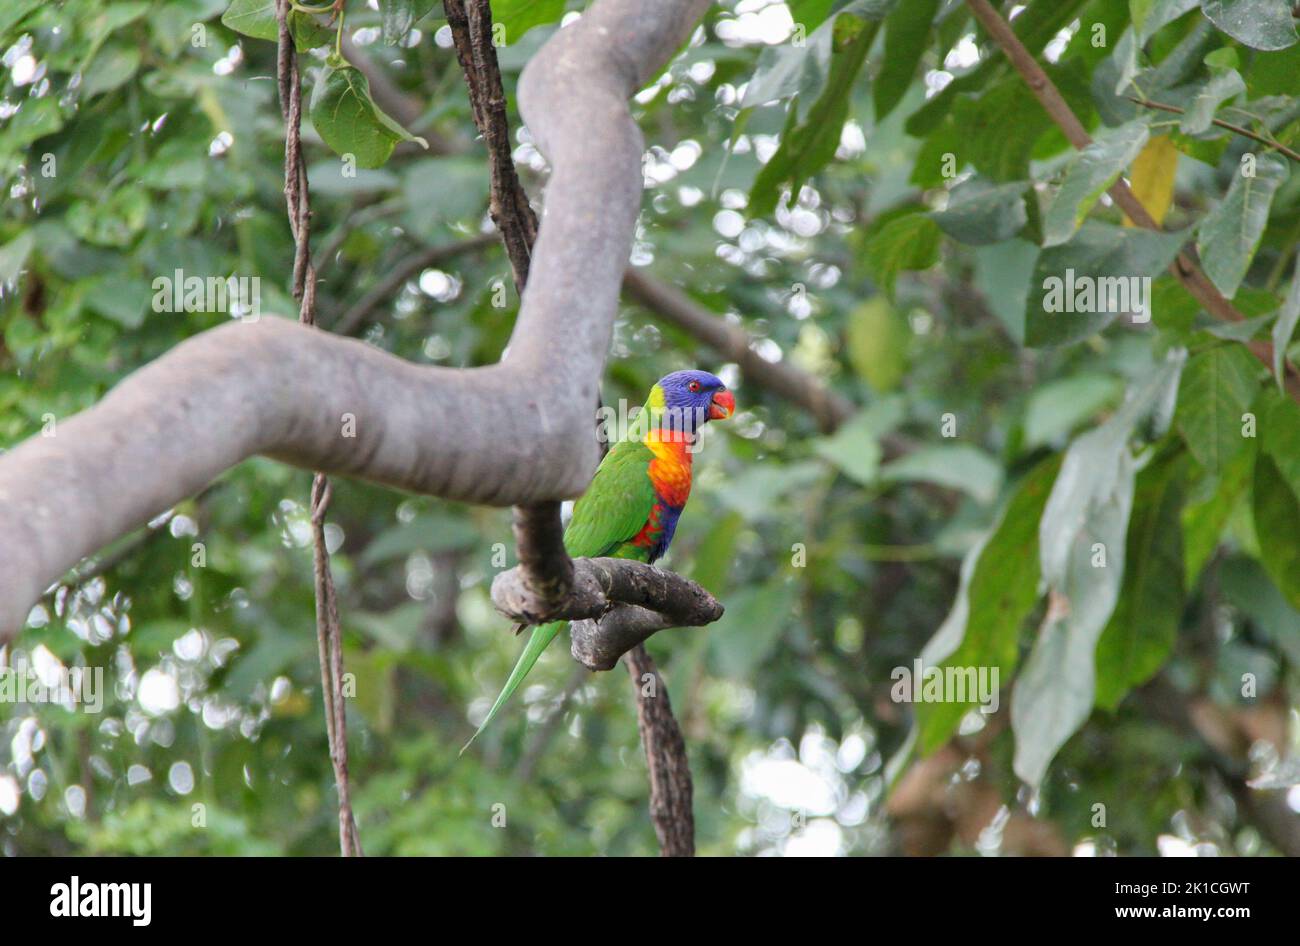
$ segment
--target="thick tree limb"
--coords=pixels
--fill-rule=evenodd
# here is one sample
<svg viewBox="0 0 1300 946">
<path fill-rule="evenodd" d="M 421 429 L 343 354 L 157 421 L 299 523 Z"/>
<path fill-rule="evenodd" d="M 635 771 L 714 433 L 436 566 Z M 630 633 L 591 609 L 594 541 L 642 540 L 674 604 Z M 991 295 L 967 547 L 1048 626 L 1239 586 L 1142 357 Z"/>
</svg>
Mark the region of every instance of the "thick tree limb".
<svg viewBox="0 0 1300 946">
<path fill-rule="evenodd" d="M 708 0 L 598 0 L 582 18 L 554 35 L 527 66 L 520 80 L 520 107 L 535 140 L 554 168 L 546 194 L 547 215 L 532 255 L 531 275 L 508 350 L 498 365 L 466 370 L 416 366 L 362 344 L 272 317 L 248 324 L 231 323 L 196 336 L 127 378 L 98 405 L 57 425 L 54 437 L 33 436 L 0 460 L 0 641 L 16 632 L 40 593 L 80 559 L 151 519 L 249 456 L 263 454 L 304 467 L 465 501 L 504 505 L 570 498 L 585 489 L 600 454 L 591 420 L 642 194 L 642 139 L 626 101 L 685 40 Z"/>
<path fill-rule="evenodd" d="M 492 600 L 500 612 L 520 624 L 537 624 L 555 620 L 571 620 L 572 654 L 576 660 L 593 670 L 611 670 L 621 656 L 659 630 L 674 627 L 703 626 L 721 618 L 723 607 L 707 590 L 680 575 L 628 559 L 598 558 L 572 560 L 572 584 L 567 593 L 556 598 L 530 584 L 530 569 L 522 565 L 496 575 L 492 585 Z"/>
</svg>

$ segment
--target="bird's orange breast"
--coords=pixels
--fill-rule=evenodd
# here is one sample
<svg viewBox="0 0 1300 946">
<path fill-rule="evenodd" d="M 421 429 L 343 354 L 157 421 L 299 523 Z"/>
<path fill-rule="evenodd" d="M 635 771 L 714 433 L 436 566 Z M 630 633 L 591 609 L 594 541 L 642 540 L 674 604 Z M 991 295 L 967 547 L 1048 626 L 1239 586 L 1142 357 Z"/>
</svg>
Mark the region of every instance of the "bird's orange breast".
<svg viewBox="0 0 1300 946">
<path fill-rule="evenodd" d="M 692 477 L 690 444 L 682 433 L 676 431 L 654 430 L 648 433 L 644 442 L 654 455 L 649 465 L 649 475 L 658 496 L 668 505 L 679 508 L 685 505 L 690 492 Z"/>
</svg>

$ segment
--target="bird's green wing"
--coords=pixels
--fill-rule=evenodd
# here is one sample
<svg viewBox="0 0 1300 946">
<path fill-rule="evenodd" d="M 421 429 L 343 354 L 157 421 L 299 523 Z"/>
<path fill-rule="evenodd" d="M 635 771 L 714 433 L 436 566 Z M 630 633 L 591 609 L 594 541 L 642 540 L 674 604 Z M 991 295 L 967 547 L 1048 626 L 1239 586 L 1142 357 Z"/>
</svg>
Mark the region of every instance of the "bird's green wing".
<svg viewBox="0 0 1300 946">
<path fill-rule="evenodd" d="M 563 537 L 566 549 L 572 557 L 597 557 L 612 554 L 623 544 L 636 536 L 646 524 L 656 501 L 656 496 L 648 469 L 655 455 L 644 443 L 637 441 L 620 441 L 613 446 L 600 465 L 589 488 L 575 503 L 572 518 Z"/>
<path fill-rule="evenodd" d="M 642 442 L 620 441 L 606 455 L 587 490 L 575 505 L 572 518 L 565 532 L 564 545 L 572 557 L 595 557 L 614 553 L 626 542 L 636 536 L 647 522 L 657 498 L 648 472 L 653 453 Z M 558 634 L 567 622 L 554 622 L 535 627 L 511 674 L 485 719 L 462 749 L 461 754 L 492 721 L 518 688 L 548 645 Z"/>
</svg>

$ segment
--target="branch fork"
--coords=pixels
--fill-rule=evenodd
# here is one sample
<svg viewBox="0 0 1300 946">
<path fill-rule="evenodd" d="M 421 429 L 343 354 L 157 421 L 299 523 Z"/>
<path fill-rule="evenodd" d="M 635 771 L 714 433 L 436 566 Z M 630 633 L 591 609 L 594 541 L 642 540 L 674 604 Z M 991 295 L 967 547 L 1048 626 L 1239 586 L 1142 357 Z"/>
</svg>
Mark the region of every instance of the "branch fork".
<svg viewBox="0 0 1300 946">
<path fill-rule="evenodd" d="M 713 595 L 693 581 L 651 565 L 625 559 L 605 558 L 579 558 L 572 561 L 572 583 L 566 595 L 558 600 L 539 595 L 524 565 L 499 573 L 492 582 L 492 601 L 500 613 L 523 625 L 559 620 L 571 621 L 572 657 L 593 671 L 611 670 L 623 655 L 655 633 L 671 627 L 697 627 L 713 623 L 723 615 L 724 607 Z"/>
</svg>

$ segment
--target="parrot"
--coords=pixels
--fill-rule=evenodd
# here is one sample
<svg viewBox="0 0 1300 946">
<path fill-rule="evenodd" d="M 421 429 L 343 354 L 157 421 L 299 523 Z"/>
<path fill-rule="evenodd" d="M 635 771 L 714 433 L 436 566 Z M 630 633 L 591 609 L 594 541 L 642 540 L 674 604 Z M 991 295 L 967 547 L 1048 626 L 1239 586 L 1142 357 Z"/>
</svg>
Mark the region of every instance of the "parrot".
<svg viewBox="0 0 1300 946">
<path fill-rule="evenodd" d="M 691 488 L 692 455 L 700 429 L 710 420 L 724 420 L 735 414 L 735 397 L 718 377 L 705 371 L 692 369 L 666 374 L 652 387 L 644 407 L 629 424 L 629 430 L 604 456 L 589 487 L 576 502 L 562 541 L 570 557 L 610 557 L 630 559 L 651 564 L 663 556 L 671 542 Z M 481 725 L 460 752 L 464 752 L 500 712 L 547 647 L 568 623 L 563 621 L 535 626 L 512 672 Z"/>
</svg>

